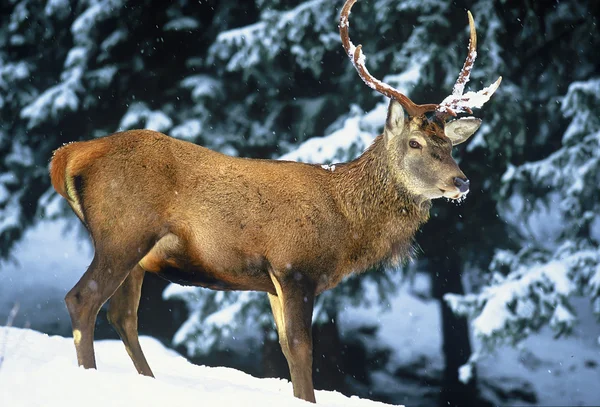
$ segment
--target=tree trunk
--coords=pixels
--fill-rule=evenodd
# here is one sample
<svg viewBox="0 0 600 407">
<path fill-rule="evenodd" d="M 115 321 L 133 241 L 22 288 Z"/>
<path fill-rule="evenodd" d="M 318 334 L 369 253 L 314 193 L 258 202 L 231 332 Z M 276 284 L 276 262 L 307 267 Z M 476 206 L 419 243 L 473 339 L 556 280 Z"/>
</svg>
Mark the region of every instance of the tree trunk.
<svg viewBox="0 0 600 407">
<path fill-rule="evenodd" d="M 459 380 L 458 371 L 459 367 L 467 362 L 472 352 L 470 341 L 468 323 L 467 319 L 454 314 L 443 298 L 445 293 L 464 294 L 464 290 L 461 278 L 461 265 L 456 253 L 448 252 L 450 257 L 432 260 L 431 267 L 433 274 L 433 295 L 440 301 L 441 309 L 442 339 L 442 349 L 445 360 L 445 368 L 442 383 L 440 405 L 447 407 L 455 407 L 472 406 L 478 399 L 476 371 L 474 371 L 471 380 L 466 384 Z"/>
</svg>

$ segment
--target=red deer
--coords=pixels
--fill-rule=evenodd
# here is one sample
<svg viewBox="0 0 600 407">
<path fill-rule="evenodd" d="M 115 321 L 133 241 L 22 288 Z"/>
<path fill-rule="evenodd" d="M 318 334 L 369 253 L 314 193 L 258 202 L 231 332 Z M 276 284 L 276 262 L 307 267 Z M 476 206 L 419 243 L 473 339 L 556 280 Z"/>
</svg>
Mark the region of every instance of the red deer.
<svg viewBox="0 0 600 407">
<path fill-rule="evenodd" d="M 96 252 L 90 267 L 65 298 L 71 319 L 78 364 L 86 368 L 96 368 L 93 340 L 95 319 L 102 305 L 110 299 L 108 315 L 140 375 L 154 376 L 138 342 L 137 311 L 144 273 L 155 273 L 173 282 L 222 290 L 254 290 L 268 293 L 283 353 L 288 361 L 295 397 L 314 402 L 311 321 L 315 296 L 336 286 L 344 277 L 383 262 L 396 263 L 408 257 L 416 230 L 428 219 L 431 200 L 442 197 L 459 199 L 469 191 L 469 182 L 451 155 L 452 146 L 466 141 L 478 128 L 481 120 L 471 117 L 446 122 L 448 118 L 483 105 L 499 85 L 499 81 L 480 92 L 463 94 L 475 56 L 475 28 L 470 14 L 471 37 L 469 53 L 453 92 L 442 104 L 415 105 L 406 95 L 369 75 L 360 46 L 355 47 L 348 38 L 348 15 L 355 0 L 347 0 L 342 10 L 339 27 L 344 48 L 365 83 L 391 99 L 383 132 L 362 155 L 349 163 L 336 164 L 334 170 L 299 162 L 231 157 L 151 130 L 132 130 L 89 141 L 69 143 L 55 151 L 50 166 L 52 186 L 63 196 L 89 232 Z"/>
</svg>

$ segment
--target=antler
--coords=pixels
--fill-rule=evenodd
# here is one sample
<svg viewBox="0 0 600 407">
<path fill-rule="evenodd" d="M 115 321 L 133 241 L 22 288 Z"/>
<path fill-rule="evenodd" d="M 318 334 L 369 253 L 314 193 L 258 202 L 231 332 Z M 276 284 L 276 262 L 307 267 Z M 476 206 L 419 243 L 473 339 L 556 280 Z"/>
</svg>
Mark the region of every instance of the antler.
<svg viewBox="0 0 600 407">
<path fill-rule="evenodd" d="M 446 118 L 448 115 L 455 116 L 459 113 L 465 112 L 471 114 L 473 108 L 480 108 L 483 104 L 487 102 L 500 85 L 502 78 L 501 76 L 491 85 L 476 93 L 471 91 L 463 95 L 465 85 L 470 79 L 470 74 L 477 55 L 476 47 L 477 43 L 477 39 L 475 25 L 473 17 L 469 10 L 468 15 L 470 30 L 469 51 L 459 76 L 453 88 L 452 94 L 445 98 L 436 110 L 438 114 L 441 118 Z"/>
<path fill-rule="evenodd" d="M 348 16 L 352 7 L 357 0 L 347 0 L 341 12 L 339 26 L 341 39 L 345 50 L 352 62 L 362 80 L 370 87 L 388 97 L 397 100 L 405 109 L 410 116 L 421 116 L 428 112 L 436 110 L 439 106 L 435 104 L 418 105 L 413 102 L 398 90 L 385 83 L 378 80 L 370 74 L 365 65 L 365 56 L 362 52 L 362 45 L 354 46 L 350 39 L 348 34 L 349 24 Z"/>
<path fill-rule="evenodd" d="M 365 65 L 365 56 L 362 52 L 362 45 L 354 46 L 349 37 L 348 31 L 349 27 L 349 15 L 352 7 L 358 0 L 347 0 L 341 11 L 339 27 L 342 43 L 345 50 L 362 80 L 370 87 L 388 97 L 399 101 L 411 117 L 421 116 L 430 111 L 436 111 L 437 115 L 444 119 L 464 112 L 472 113 L 471 108 L 479 108 L 488 101 L 500 84 L 502 77 L 499 77 L 495 83 L 478 92 L 468 92 L 463 95 L 465 85 L 469 81 L 472 68 L 477 55 L 476 48 L 477 41 L 474 20 L 469 10 L 468 14 L 470 30 L 469 52 L 458 78 L 454 86 L 452 94 L 444 99 L 441 104 L 431 104 L 417 105 L 398 90 L 372 76 L 368 71 Z"/>
</svg>

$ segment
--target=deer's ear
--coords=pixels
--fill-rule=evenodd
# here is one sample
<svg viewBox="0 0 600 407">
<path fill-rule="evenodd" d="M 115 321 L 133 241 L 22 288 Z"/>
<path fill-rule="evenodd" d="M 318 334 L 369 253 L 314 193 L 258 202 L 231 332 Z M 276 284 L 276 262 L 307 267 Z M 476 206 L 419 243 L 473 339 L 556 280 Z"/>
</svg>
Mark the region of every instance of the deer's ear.
<svg viewBox="0 0 600 407">
<path fill-rule="evenodd" d="M 405 121 L 404 110 L 400 103 L 394 99 L 391 99 L 389 104 L 384 134 L 389 141 L 398 135 L 402 133 L 405 125 Z"/>
<path fill-rule="evenodd" d="M 451 140 L 453 145 L 459 144 L 465 141 L 475 133 L 480 126 L 482 122 L 480 119 L 472 117 L 465 117 L 446 123 L 444 131 L 446 136 Z"/>
</svg>

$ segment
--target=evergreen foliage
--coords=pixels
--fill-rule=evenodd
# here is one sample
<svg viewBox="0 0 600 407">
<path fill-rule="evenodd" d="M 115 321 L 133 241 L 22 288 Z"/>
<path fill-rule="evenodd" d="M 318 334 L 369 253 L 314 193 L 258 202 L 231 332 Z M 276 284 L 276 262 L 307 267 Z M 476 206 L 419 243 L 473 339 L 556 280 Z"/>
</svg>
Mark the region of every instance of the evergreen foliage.
<svg viewBox="0 0 600 407">
<path fill-rule="evenodd" d="M 50 187 L 47 166 L 53 150 L 65 142 L 84 140 L 131 128 L 151 128 L 234 156 L 293 159 L 330 164 L 355 158 L 381 130 L 388 101 L 364 86 L 342 50 L 336 23 L 343 1 L 315 0 L 194 1 L 158 2 L 147 0 L 10 0 L 0 4 L 0 257 L 7 257 L 26 229 L 42 218 L 75 217 Z M 580 0 L 553 3 L 486 0 L 360 0 L 352 11 L 350 35 L 356 44 L 363 44 L 370 72 L 404 92 L 417 103 L 438 103 L 448 95 L 464 60 L 468 41 L 466 8 L 474 13 L 478 32 L 479 54 L 468 86 L 478 90 L 502 74 L 504 82 L 490 103 L 474 113 L 485 122 L 472 141 L 455 149 L 463 171 L 471 178 L 472 192 L 461 206 L 436 201 L 431 219 L 418 236 L 420 264 L 438 278 L 439 297 L 451 291 L 449 277 L 467 285 L 468 295 L 456 291 L 444 297 L 457 313 L 471 317 L 475 331 L 487 351 L 506 340 L 515 343 L 546 324 L 566 333 L 576 320 L 568 301 L 575 294 L 589 296 L 600 313 L 600 221 L 599 212 L 600 102 L 600 38 L 597 34 L 599 3 Z M 253 323 L 273 332 L 266 299 L 259 293 L 219 293 L 201 289 L 170 286 L 164 296 L 185 300 L 191 315 L 174 339 L 193 353 L 208 353 L 237 326 Z M 374 302 L 384 305 L 397 288 L 398 271 L 380 269 L 352 278 L 318 299 L 316 320 L 330 321 L 343 306 Z M 451 275 L 439 269 L 446 261 L 456 265 Z"/>
</svg>

